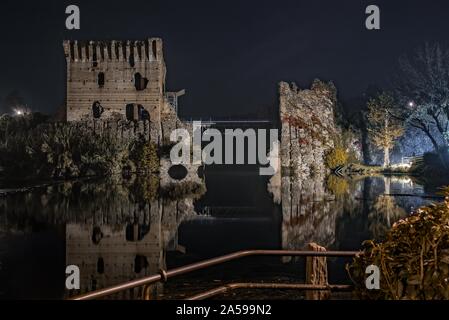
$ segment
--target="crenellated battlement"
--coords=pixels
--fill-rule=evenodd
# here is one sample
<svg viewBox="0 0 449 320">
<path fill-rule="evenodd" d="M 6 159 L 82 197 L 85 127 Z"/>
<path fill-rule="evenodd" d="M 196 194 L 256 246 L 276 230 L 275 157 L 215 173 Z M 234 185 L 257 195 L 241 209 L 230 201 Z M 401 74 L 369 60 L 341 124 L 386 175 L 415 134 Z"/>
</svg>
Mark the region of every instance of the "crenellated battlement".
<svg viewBox="0 0 449 320">
<path fill-rule="evenodd" d="M 66 112 L 68 121 L 75 121 L 85 119 L 104 119 L 120 117 L 129 120 L 149 120 L 160 128 L 160 121 L 161 110 L 165 102 L 165 83 L 166 69 L 163 52 L 163 44 L 161 38 L 149 38 L 145 40 L 107 41 L 93 41 L 65 40 L 63 44 L 67 67 L 67 105 Z"/>
<path fill-rule="evenodd" d="M 88 61 L 92 62 L 109 61 L 130 61 L 134 62 L 141 61 L 163 61 L 162 39 L 158 38 L 150 38 L 143 41 L 132 41 L 128 40 L 124 41 L 113 40 L 109 41 L 89 41 L 67 40 L 63 42 L 64 51 L 67 61 L 78 62 L 84 62 Z"/>
</svg>

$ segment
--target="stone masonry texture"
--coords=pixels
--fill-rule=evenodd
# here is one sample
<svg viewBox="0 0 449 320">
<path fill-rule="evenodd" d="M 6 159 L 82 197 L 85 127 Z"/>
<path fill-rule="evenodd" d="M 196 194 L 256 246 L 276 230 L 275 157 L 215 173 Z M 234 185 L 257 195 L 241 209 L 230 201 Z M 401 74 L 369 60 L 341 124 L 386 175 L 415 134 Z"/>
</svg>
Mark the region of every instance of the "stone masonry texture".
<svg viewBox="0 0 449 320">
<path fill-rule="evenodd" d="M 160 125 L 162 107 L 165 102 L 164 95 L 166 69 L 162 47 L 162 40 L 158 38 L 150 38 L 143 41 L 64 41 L 63 45 L 67 64 L 67 84 L 66 107 L 67 121 L 74 121 L 93 118 L 93 104 L 98 101 L 105 111 L 100 118 L 126 117 L 127 106 L 133 105 L 137 110 L 139 106 L 147 111 L 151 122 Z"/>
</svg>

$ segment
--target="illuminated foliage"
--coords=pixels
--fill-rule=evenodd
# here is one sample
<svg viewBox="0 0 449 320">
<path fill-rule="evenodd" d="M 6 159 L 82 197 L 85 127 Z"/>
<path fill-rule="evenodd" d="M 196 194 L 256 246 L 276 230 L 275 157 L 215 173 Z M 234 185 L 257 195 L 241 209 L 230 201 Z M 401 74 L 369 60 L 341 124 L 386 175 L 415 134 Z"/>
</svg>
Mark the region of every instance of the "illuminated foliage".
<svg viewBox="0 0 449 320">
<path fill-rule="evenodd" d="M 330 175 L 327 180 L 327 187 L 336 197 L 344 195 L 348 192 L 349 188 L 349 184 L 348 184 L 347 180 L 334 175 Z"/>
<path fill-rule="evenodd" d="M 148 173 L 155 173 L 159 172 L 159 168 L 160 164 L 159 161 L 158 148 L 156 144 L 152 142 L 142 140 L 138 140 L 132 144 L 131 149 L 131 153 L 130 157 L 139 172 Z"/>
<path fill-rule="evenodd" d="M 381 93 L 376 97 L 369 100 L 368 105 L 368 112 L 367 117 L 369 125 L 368 126 L 368 131 L 372 141 L 376 147 L 384 151 L 384 167 L 388 167 L 390 164 L 390 151 L 394 146 L 397 139 L 403 135 L 404 131 L 402 124 L 396 117 L 392 116 L 393 109 L 395 108 L 394 99 L 386 93 Z"/>
<path fill-rule="evenodd" d="M 370 240 L 365 242 L 362 254 L 355 258 L 353 263 L 348 266 L 348 271 L 356 286 L 356 293 L 360 298 L 377 299 L 449 299 L 449 287 L 448 283 L 449 273 L 449 188 L 444 188 L 443 193 L 446 197 L 444 202 L 420 208 L 417 212 L 405 219 L 396 222 L 386 236 L 386 240 L 380 244 Z M 380 290 L 367 290 L 365 284 L 366 275 L 365 270 L 370 265 L 377 265 L 380 270 Z"/>
<path fill-rule="evenodd" d="M 339 166 L 347 164 L 349 156 L 346 150 L 347 149 L 340 145 L 337 145 L 327 154 L 325 160 L 326 164 L 329 168 L 333 169 Z"/>
</svg>

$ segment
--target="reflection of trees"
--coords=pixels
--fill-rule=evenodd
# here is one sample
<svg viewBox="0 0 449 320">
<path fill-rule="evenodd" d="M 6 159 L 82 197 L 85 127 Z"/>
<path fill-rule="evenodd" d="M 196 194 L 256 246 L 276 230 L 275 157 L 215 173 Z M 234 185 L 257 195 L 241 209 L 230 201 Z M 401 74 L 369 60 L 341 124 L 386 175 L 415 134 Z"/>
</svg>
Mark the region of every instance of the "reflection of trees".
<svg viewBox="0 0 449 320">
<path fill-rule="evenodd" d="M 7 228 L 25 231 L 38 225 L 49 225 L 62 224 L 68 222 L 89 221 L 87 220 L 106 222 L 120 225 L 124 222 L 137 216 L 143 217 L 148 208 L 155 205 L 159 205 L 158 201 L 161 197 L 158 192 L 159 184 L 159 177 L 155 175 L 145 175 L 143 176 L 133 176 L 128 179 L 117 179 L 111 178 L 99 180 L 79 180 L 35 188 L 29 191 L 11 193 L 0 198 L 0 214 L 7 222 Z M 191 199 L 191 197 L 181 196 L 175 200 Z M 167 204 L 176 199 L 163 199 Z"/>
<path fill-rule="evenodd" d="M 349 190 L 349 185 L 346 179 L 339 177 L 335 175 L 330 175 L 327 179 L 327 187 L 329 191 L 337 197 L 339 197 L 343 196 L 347 194 Z"/>
<path fill-rule="evenodd" d="M 165 255 L 167 251 L 180 250 L 177 233 L 180 223 L 196 216 L 192 198 L 186 197 L 174 200 L 159 197 L 157 191 L 159 177 L 141 176 L 128 179 L 67 182 L 46 187 L 36 188 L 31 191 L 14 193 L 0 198 L 0 233 L 24 232 L 39 229 L 53 229 L 64 230 L 66 249 L 66 265 L 74 264 L 80 267 L 82 280 L 80 292 L 70 292 L 70 294 L 82 293 L 147 275 L 154 274 L 161 268 L 165 268 Z M 139 298 L 139 290 L 125 292 L 121 298 Z M 154 286 L 154 293 L 159 292 L 160 286 Z"/>
<path fill-rule="evenodd" d="M 369 230 L 372 236 L 376 239 L 382 238 L 385 234 L 391 227 L 393 223 L 407 215 L 406 211 L 396 203 L 395 197 L 389 195 L 391 187 L 391 178 L 387 177 L 384 177 L 385 193 L 378 196 L 374 202 L 368 216 L 369 222 Z"/>
<path fill-rule="evenodd" d="M 369 177 L 349 179 L 332 176 L 326 178 L 318 177 L 303 179 L 295 177 L 283 176 L 281 189 L 283 217 L 282 234 L 282 246 L 286 249 L 300 249 L 310 242 L 315 242 L 328 248 L 358 248 L 365 239 L 381 239 L 396 221 L 407 216 L 411 203 L 415 207 L 420 206 L 423 200 L 412 197 L 395 198 L 389 194 L 418 192 L 419 188 L 409 178 L 400 179 L 388 177 Z"/>
<path fill-rule="evenodd" d="M 370 232 L 375 239 L 381 239 L 385 234 L 391 227 L 393 223 L 407 215 L 406 211 L 397 204 L 394 197 L 386 195 L 380 195 L 375 201 L 373 205 L 372 209 L 368 216 L 369 222 L 369 228 Z"/>
</svg>

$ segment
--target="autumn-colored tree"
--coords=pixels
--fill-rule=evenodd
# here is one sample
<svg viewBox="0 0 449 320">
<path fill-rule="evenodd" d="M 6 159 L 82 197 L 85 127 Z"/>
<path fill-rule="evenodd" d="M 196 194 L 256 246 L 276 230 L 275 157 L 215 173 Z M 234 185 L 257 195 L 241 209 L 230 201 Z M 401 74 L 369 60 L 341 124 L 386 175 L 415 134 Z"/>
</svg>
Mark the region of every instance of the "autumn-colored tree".
<svg viewBox="0 0 449 320">
<path fill-rule="evenodd" d="M 393 97 L 387 93 L 382 93 L 371 99 L 367 103 L 368 111 L 367 115 L 368 123 L 368 129 L 371 139 L 375 146 L 384 151 L 384 161 L 383 166 L 387 168 L 390 164 L 390 152 L 398 138 L 402 136 L 404 132 L 404 128 L 402 122 L 398 118 L 394 116 L 395 104 Z"/>
</svg>

